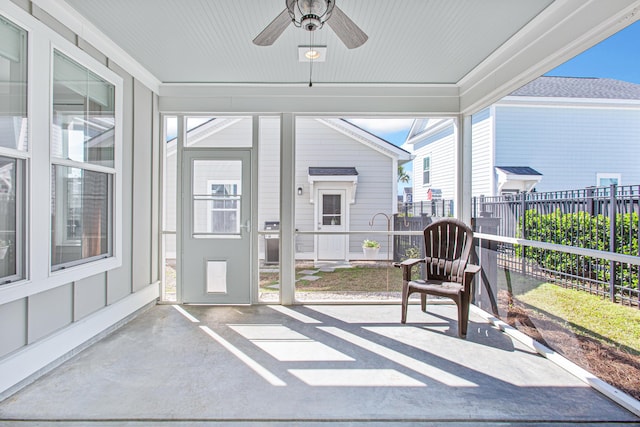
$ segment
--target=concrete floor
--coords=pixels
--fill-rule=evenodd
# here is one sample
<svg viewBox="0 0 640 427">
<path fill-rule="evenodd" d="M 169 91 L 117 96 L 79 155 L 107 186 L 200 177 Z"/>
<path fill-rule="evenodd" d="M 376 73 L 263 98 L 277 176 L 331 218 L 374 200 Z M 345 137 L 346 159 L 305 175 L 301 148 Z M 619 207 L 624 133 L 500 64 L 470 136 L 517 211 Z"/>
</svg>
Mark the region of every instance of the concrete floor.
<svg viewBox="0 0 640 427">
<path fill-rule="evenodd" d="M 278 306 L 225 307 L 160 305 L 147 310 L 126 325 L 4 401 L 0 403 L 0 426 L 258 426 L 393 425 L 493 426 L 530 425 L 640 425 L 640 419 L 541 356 L 500 332 L 472 313 L 467 340 L 457 339 L 456 309 L 451 305 L 430 305 L 428 314 L 421 313 L 418 306 L 411 306 L 406 326 L 399 323 L 400 307 L 395 305 L 309 306 L 282 307 Z"/>
</svg>

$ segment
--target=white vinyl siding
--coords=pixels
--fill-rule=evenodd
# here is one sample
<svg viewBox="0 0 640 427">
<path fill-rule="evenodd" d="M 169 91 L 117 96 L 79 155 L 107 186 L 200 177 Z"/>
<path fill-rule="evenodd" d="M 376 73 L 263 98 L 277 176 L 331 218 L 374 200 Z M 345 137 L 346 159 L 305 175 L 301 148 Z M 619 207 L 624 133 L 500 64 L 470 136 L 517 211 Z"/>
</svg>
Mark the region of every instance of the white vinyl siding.
<svg viewBox="0 0 640 427">
<path fill-rule="evenodd" d="M 621 173 L 625 183 L 632 184 L 640 183 L 640 170 L 637 166 L 637 160 L 640 156 L 640 145 L 637 140 L 640 133 L 640 110 L 616 108 L 576 107 L 535 107 L 497 106 L 496 111 L 496 166 L 530 166 L 543 175 L 541 182 L 535 187 L 539 191 L 551 191 L 581 188 L 595 185 L 597 172 Z"/>
<path fill-rule="evenodd" d="M 427 138 L 423 141 L 415 144 L 414 151 L 415 159 L 413 163 L 414 167 L 413 174 L 418 177 L 423 177 L 423 166 L 425 157 L 430 157 L 430 185 L 422 185 L 421 180 L 414 184 L 413 195 L 414 204 L 427 200 L 427 194 L 429 189 L 436 189 L 441 190 L 443 199 L 453 199 L 454 195 L 455 175 L 455 159 L 454 155 L 455 139 L 455 134 L 452 121 L 450 125 L 444 129 Z"/>
<path fill-rule="evenodd" d="M 494 193 L 492 176 L 493 172 L 493 122 L 491 114 L 491 109 L 487 108 L 473 116 L 472 123 L 472 197 L 483 195 L 490 196 Z"/>
</svg>

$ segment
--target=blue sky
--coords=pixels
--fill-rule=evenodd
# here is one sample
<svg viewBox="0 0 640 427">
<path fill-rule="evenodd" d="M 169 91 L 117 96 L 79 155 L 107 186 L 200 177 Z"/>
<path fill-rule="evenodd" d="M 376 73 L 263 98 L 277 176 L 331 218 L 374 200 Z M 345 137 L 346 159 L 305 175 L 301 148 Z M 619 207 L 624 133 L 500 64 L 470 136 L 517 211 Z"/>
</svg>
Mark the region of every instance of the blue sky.
<svg viewBox="0 0 640 427">
<path fill-rule="evenodd" d="M 640 84 L 640 21 L 638 21 L 577 56 L 545 74 L 551 76 L 582 77 L 589 77 L 610 78 Z M 401 145 L 406 139 L 411 121 L 404 121 L 400 119 L 372 119 L 368 120 L 352 120 L 357 125 L 382 138 L 397 145 Z M 400 195 L 403 187 L 412 185 L 410 183 L 397 186 Z M 410 172 L 411 168 L 410 164 L 404 167 Z"/>
<path fill-rule="evenodd" d="M 640 84 L 640 21 L 629 26 L 593 47 L 546 74 L 554 76 L 593 77 L 611 78 Z"/>
</svg>

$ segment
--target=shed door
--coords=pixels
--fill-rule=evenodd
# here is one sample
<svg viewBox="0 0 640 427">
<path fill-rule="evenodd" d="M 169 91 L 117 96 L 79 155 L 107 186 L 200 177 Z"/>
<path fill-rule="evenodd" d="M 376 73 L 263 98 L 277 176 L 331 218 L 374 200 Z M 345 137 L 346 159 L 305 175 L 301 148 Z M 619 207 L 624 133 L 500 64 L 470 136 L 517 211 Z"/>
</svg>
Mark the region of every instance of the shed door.
<svg viewBox="0 0 640 427">
<path fill-rule="evenodd" d="M 346 231 L 347 219 L 345 201 L 346 191 L 342 190 L 319 190 L 318 199 L 318 221 L 317 230 L 323 232 L 341 232 Z M 343 234 L 318 235 L 317 240 L 317 260 L 346 260 L 347 246 L 347 237 Z"/>
</svg>

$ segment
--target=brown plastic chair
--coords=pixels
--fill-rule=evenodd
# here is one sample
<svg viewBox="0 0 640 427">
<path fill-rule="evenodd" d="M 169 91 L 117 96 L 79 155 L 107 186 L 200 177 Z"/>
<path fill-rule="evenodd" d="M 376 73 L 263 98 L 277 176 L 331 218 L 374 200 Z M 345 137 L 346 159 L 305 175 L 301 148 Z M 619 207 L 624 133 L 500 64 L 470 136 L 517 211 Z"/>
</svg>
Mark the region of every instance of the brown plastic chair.
<svg viewBox="0 0 640 427">
<path fill-rule="evenodd" d="M 452 218 L 434 221 L 424 229 L 424 237 L 425 259 L 408 259 L 395 265 L 403 269 L 402 310 L 401 322 L 406 324 L 407 308 L 409 296 L 416 292 L 421 293 L 421 305 L 422 311 L 426 312 L 427 295 L 432 295 L 450 298 L 456 303 L 458 310 L 458 335 L 462 338 L 466 337 L 472 286 L 474 275 L 480 270 L 480 266 L 468 264 L 473 241 L 473 232 L 464 222 Z M 423 278 L 418 280 L 412 280 L 412 267 L 423 263 Z"/>
</svg>

